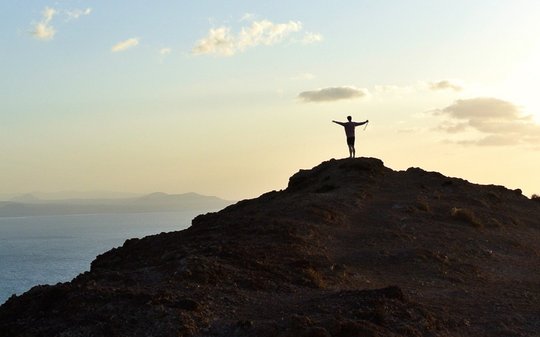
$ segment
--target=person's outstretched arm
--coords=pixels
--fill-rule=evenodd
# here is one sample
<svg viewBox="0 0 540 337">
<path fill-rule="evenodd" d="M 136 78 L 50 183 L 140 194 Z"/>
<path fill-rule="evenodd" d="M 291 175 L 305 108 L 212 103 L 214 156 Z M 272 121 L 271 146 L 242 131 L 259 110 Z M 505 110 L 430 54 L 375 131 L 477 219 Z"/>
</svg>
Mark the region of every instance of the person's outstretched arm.
<svg viewBox="0 0 540 337">
<path fill-rule="evenodd" d="M 370 122 L 368 121 L 370 120 L 367 120 L 363 122 L 359 122 L 355 123 L 356 126 L 363 125 Z"/>
<path fill-rule="evenodd" d="M 343 126 L 344 124 L 345 123 L 341 122 L 338 121 L 333 120 L 331 121 L 335 123 Z"/>
</svg>

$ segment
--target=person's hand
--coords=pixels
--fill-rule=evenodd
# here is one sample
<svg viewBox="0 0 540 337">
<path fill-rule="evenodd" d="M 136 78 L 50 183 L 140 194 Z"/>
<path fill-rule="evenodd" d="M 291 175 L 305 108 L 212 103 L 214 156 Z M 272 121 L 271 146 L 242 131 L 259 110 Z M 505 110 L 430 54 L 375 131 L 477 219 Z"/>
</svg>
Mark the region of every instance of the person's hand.
<svg viewBox="0 0 540 337">
<path fill-rule="evenodd" d="M 369 120 L 366 120 L 366 123 L 369 123 Z"/>
</svg>

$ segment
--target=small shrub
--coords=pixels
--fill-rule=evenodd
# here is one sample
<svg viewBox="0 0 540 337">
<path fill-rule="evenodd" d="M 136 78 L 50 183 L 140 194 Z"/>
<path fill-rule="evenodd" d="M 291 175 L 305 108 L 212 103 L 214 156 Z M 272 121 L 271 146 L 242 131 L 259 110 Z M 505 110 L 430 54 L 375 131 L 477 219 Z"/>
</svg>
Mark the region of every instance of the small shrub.
<svg viewBox="0 0 540 337">
<path fill-rule="evenodd" d="M 422 211 L 427 212 L 431 212 L 431 209 L 427 201 L 422 199 L 418 199 L 416 203 L 416 208 Z"/>
<path fill-rule="evenodd" d="M 472 225 L 473 227 L 478 228 L 482 228 L 483 226 L 482 222 L 479 220 L 471 210 L 464 208 L 460 208 L 454 207 L 451 211 L 451 216 L 457 219 L 468 223 Z"/>
<path fill-rule="evenodd" d="M 516 226 L 523 226 L 523 224 L 521 220 L 516 218 L 511 217 L 513 218 L 510 219 L 513 225 L 514 224 Z"/>
<path fill-rule="evenodd" d="M 533 194 L 531 198 L 531 200 L 536 202 L 540 203 L 540 195 L 534 194 Z"/>
<path fill-rule="evenodd" d="M 308 284 L 316 288 L 324 288 L 325 286 L 326 285 L 322 275 L 315 269 L 311 267 L 309 267 L 304 270 L 304 274 L 308 282 Z"/>
</svg>

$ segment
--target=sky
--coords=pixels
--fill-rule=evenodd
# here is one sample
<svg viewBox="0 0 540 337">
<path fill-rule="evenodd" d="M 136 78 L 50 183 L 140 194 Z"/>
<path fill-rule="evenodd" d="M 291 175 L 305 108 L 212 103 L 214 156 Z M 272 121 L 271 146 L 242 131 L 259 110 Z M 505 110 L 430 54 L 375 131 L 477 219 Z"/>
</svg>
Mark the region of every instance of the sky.
<svg viewBox="0 0 540 337">
<path fill-rule="evenodd" d="M 113 191 L 118 193 L 193 192 L 238 200 L 285 188 L 290 175 L 329 159 L 349 156 L 342 127 L 330 122 L 351 116 L 358 121 L 370 120 L 367 129 L 357 128 L 356 153 L 360 156 L 381 158 L 387 167 L 397 170 L 418 167 L 478 183 L 503 185 L 513 189 L 520 188 L 527 195 L 540 192 L 540 101 L 537 91 L 540 74 L 540 2 L 534 0 L 376 1 L 215 1 L 81 0 L 59 1 L 9 0 L 0 2 L 0 195 L 70 191 Z"/>
</svg>

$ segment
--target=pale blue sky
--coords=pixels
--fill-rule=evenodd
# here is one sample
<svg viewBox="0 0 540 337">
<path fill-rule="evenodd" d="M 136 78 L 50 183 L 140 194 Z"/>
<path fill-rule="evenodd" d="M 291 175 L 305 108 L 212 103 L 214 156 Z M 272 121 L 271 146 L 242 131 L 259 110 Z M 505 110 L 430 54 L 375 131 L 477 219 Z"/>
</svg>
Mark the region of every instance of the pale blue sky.
<svg viewBox="0 0 540 337">
<path fill-rule="evenodd" d="M 122 192 L 199 192 L 231 198 L 252 197 L 267 190 L 283 188 L 289 176 L 300 168 L 310 167 L 323 160 L 346 155 L 342 131 L 328 122 L 351 114 L 358 120 L 371 119 L 369 130 L 359 136 L 359 154 L 379 157 L 394 169 L 419 166 L 479 182 L 502 184 L 531 193 L 540 193 L 538 123 L 540 105 L 534 90 L 540 72 L 539 1 L 269 1 L 78 1 L 3 1 L 0 5 L 0 64 L 0 151 L 5 159 L 0 162 L 0 193 L 51 192 L 63 190 L 114 190 Z M 338 98 L 320 102 L 301 102 L 298 94 L 327 88 L 353 87 L 360 96 Z M 230 32 L 221 43 L 232 55 L 193 52 L 200 42 L 221 28 Z M 241 40 L 240 31 L 264 23 L 266 35 L 260 40 Z M 114 53 L 113 46 L 133 39 L 136 45 Z M 44 13 L 46 7 L 55 11 L 48 21 Z M 42 22 L 45 30 L 38 34 L 36 26 Z M 502 106 L 501 115 L 492 113 Z"/>
</svg>

